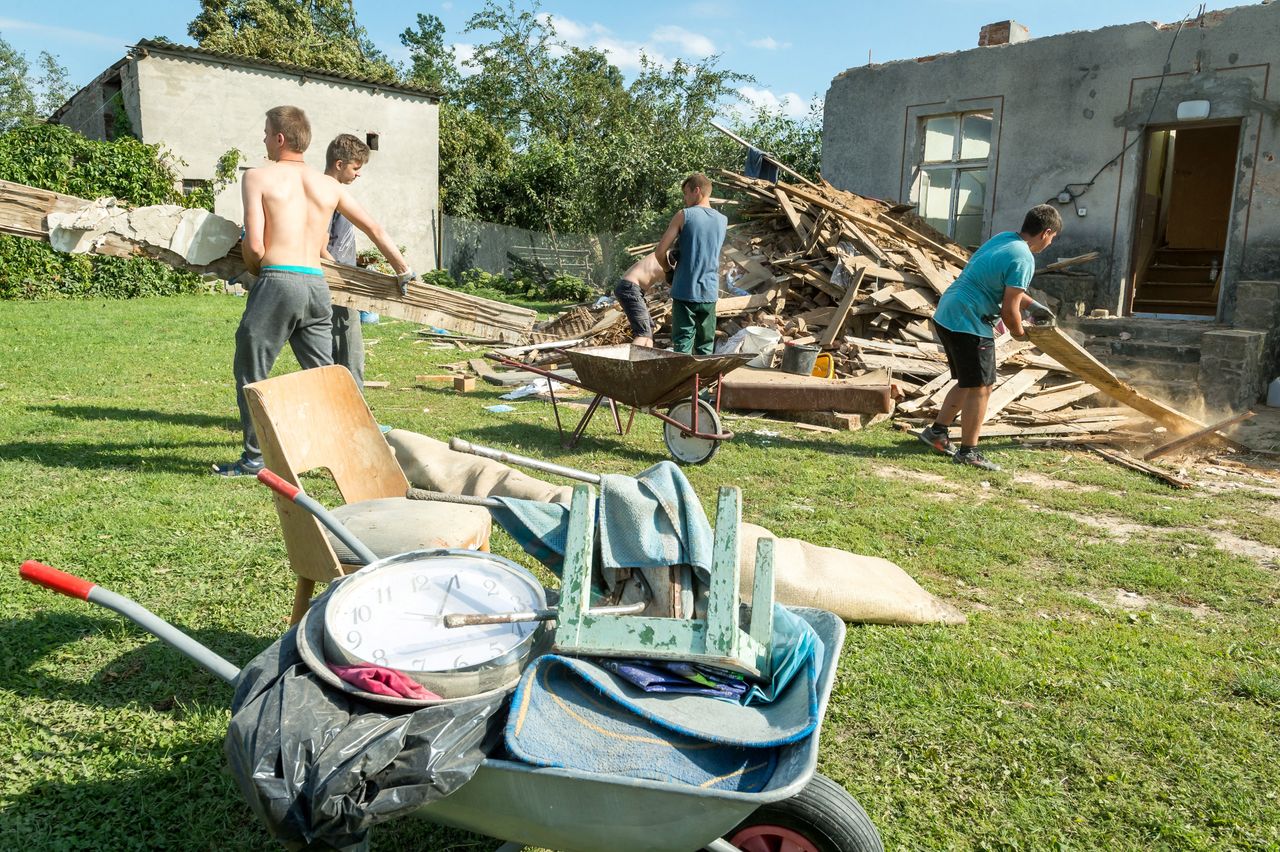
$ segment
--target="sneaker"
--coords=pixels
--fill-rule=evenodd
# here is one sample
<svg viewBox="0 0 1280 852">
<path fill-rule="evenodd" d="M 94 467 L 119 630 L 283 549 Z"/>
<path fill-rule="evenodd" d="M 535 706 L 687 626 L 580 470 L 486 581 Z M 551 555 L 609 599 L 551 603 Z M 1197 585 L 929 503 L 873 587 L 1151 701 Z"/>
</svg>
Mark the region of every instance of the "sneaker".
<svg viewBox="0 0 1280 852">
<path fill-rule="evenodd" d="M 256 476 L 264 467 L 264 463 L 260 460 L 254 463 L 243 456 L 233 463 L 212 465 L 212 474 L 226 477 Z"/>
<path fill-rule="evenodd" d="M 948 430 L 944 429 L 937 429 L 932 425 L 915 434 L 923 442 L 940 453 L 954 455 L 955 451 L 950 440 Z"/>
<path fill-rule="evenodd" d="M 956 451 L 952 458 L 953 462 L 958 464 L 974 466 L 984 470 L 993 471 L 1002 471 L 1000 466 L 988 460 L 979 452 L 975 449 L 970 449 L 962 448 Z"/>
</svg>

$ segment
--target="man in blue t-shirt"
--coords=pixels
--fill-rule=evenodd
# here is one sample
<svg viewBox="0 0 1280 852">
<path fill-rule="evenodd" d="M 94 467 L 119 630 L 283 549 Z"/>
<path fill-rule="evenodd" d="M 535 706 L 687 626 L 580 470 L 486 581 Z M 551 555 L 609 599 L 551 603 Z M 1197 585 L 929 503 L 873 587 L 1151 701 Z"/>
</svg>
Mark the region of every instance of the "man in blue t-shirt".
<svg viewBox="0 0 1280 852">
<path fill-rule="evenodd" d="M 933 424 L 919 433 L 920 439 L 941 452 L 952 454 L 949 428 L 957 416 L 961 414 L 961 446 L 953 455 L 954 462 L 997 471 L 1001 468 L 983 457 L 976 449 L 995 377 L 994 324 L 1001 319 L 1014 338 L 1024 338 L 1021 314 L 1023 304 L 1033 302 L 1026 292 L 1035 270 L 1033 255 L 1047 248 L 1061 231 L 1062 221 L 1057 209 L 1044 203 L 1029 210 L 1019 232 L 1003 232 L 991 238 L 976 251 L 956 281 L 942 295 L 933 318 L 934 330 L 944 349 L 955 386 L 947 395 Z"/>
<path fill-rule="evenodd" d="M 685 207 L 674 215 L 656 247 L 656 258 L 666 272 L 672 272 L 667 251 L 678 247 L 679 261 L 675 267 L 671 290 L 672 303 L 671 330 L 672 351 L 708 355 L 713 353 L 719 283 L 719 261 L 727 227 L 727 217 L 710 207 L 711 182 L 705 175 L 698 173 L 689 176 L 682 185 Z"/>
</svg>

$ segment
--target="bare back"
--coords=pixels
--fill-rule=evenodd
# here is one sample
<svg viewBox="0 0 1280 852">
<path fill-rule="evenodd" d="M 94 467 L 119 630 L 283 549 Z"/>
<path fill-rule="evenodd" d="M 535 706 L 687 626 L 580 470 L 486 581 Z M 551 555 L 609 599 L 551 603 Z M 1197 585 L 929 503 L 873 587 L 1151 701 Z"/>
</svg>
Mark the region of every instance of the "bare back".
<svg viewBox="0 0 1280 852">
<path fill-rule="evenodd" d="M 630 267 L 621 277 L 625 280 L 630 281 L 640 286 L 643 290 L 648 291 L 651 287 L 665 278 L 665 273 L 657 259 L 656 254 L 652 252 L 644 256 Z"/>
<path fill-rule="evenodd" d="M 342 197 L 342 188 L 336 180 L 310 168 L 300 161 L 288 160 L 247 171 L 243 186 L 246 231 L 252 245 L 255 228 L 260 224 L 262 237 L 261 266 L 320 266 L 322 250 L 327 242 L 330 220 Z"/>
</svg>

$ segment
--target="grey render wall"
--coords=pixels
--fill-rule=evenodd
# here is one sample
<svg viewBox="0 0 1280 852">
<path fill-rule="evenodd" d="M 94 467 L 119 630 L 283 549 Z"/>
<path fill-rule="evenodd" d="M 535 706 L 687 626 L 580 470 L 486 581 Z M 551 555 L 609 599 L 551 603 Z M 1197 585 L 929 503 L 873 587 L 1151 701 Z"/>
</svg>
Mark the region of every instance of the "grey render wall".
<svg viewBox="0 0 1280 852">
<path fill-rule="evenodd" d="M 1178 35 L 1160 95 L 1151 111 L 1175 29 L 1138 23 L 926 58 L 849 69 L 836 77 L 827 92 L 824 116 L 822 174 L 836 186 L 887 199 L 909 200 L 918 154 L 919 119 L 930 114 L 992 108 L 995 124 L 985 235 L 1017 228 L 1027 207 L 1054 198 L 1066 184 L 1085 182 L 1129 144 L 1141 139 L 1144 124 L 1174 124 L 1178 102 L 1203 98 L 1212 102 L 1210 119 L 1241 118 L 1242 128 L 1236 191 L 1224 265 L 1224 319 L 1229 321 L 1235 305 L 1230 298 L 1236 280 L 1280 278 L 1280 107 L 1271 73 L 1280 53 L 1280 4 L 1256 5 L 1205 15 L 1204 26 L 1187 25 Z M 1127 284 L 1143 145 L 1134 143 L 1075 204 L 1063 206 L 1064 232 L 1048 254 L 1062 258 L 1092 250 L 1103 252 L 1093 306 L 1119 311 Z M 1073 207 L 1086 207 L 1087 216 L 1078 218 Z"/>
<path fill-rule="evenodd" d="M 152 52 L 132 62 L 137 74 L 140 122 L 134 126 L 143 142 L 165 144 L 187 163 L 177 168 L 184 179 L 212 180 L 216 160 L 231 147 L 246 154 L 245 168 L 264 164 L 263 128 L 266 109 L 292 103 L 306 111 L 314 134 L 305 161 L 323 171 L 327 143 L 341 132 L 351 133 L 364 140 L 367 133 L 379 133 L 379 147 L 351 189 L 354 196 L 387 230 L 397 244 L 406 246 L 409 263 L 419 269 L 434 269 L 438 191 L 438 107 L 427 97 L 367 85 L 319 79 L 270 68 Z M 239 182 L 219 194 L 215 212 L 235 221 L 243 221 Z M 361 249 L 370 243 L 358 234 Z"/>
<path fill-rule="evenodd" d="M 379 146 L 351 190 L 356 199 L 383 225 L 397 244 L 407 247 L 407 259 L 417 270 L 435 269 L 438 220 L 438 107 L 429 97 L 358 83 L 309 77 L 287 71 L 217 59 L 171 55 L 152 50 L 145 56 L 133 57 L 106 72 L 71 98 L 56 120 L 93 139 L 103 139 L 104 83 L 119 73 L 122 99 L 136 135 L 146 143 L 163 145 L 181 160 L 174 169 L 184 180 L 213 180 L 216 160 L 230 148 L 238 148 L 246 157 L 241 170 L 264 163 L 263 126 L 266 109 L 288 103 L 307 111 L 314 137 L 305 155 L 307 163 L 323 171 L 327 143 L 341 132 L 351 133 L 362 139 L 369 133 L 379 133 Z M 214 212 L 238 222 L 243 221 L 239 181 L 218 195 Z M 372 245 L 362 234 L 357 233 L 358 249 Z"/>
</svg>

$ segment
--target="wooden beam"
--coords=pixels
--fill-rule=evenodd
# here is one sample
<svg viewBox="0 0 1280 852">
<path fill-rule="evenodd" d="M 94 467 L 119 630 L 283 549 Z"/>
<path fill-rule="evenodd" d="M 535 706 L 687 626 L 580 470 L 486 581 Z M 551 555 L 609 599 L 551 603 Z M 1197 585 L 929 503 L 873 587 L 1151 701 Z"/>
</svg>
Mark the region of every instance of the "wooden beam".
<svg viewBox="0 0 1280 852">
<path fill-rule="evenodd" d="M 335 305 L 371 311 L 388 317 L 441 327 L 467 335 L 494 337 L 509 342 L 522 342 L 532 329 L 537 313 L 531 310 L 420 282 L 410 283 L 407 295 L 402 296 L 393 276 L 324 261 L 322 267 Z M 91 201 L 7 181 L 0 181 L 0 232 L 49 242 L 49 229 L 45 218 L 51 213 L 72 213 L 91 205 Z M 143 256 L 199 273 L 212 273 L 226 279 L 235 278 L 246 269 L 238 243 L 222 257 L 201 266 L 191 265 L 173 252 L 134 241 L 124 234 L 106 233 L 92 253 L 122 257 Z"/>
<path fill-rule="evenodd" d="M 1157 447 L 1144 455 L 1143 459 L 1147 461 L 1168 453 L 1188 446 L 1218 431 L 1253 417 L 1256 412 L 1249 411 L 1211 425 L 1203 429 Z"/>
<path fill-rule="evenodd" d="M 820 340 L 819 344 L 822 349 L 830 349 L 834 344 L 848 317 L 866 273 L 866 269 L 858 269 L 852 283 L 847 287 L 845 292 Z"/>
</svg>

